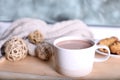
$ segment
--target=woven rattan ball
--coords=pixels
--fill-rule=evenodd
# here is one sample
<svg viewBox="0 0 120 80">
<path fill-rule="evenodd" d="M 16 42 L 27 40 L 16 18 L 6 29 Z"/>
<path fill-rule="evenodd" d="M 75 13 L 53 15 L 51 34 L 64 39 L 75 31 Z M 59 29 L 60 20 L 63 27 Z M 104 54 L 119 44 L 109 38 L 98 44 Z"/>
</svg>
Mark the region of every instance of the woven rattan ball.
<svg viewBox="0 0 120 80">
<path fill-rule="evenodd" d="M 46 42 L 41 42 L 43 43 L 38 44 L 35 50 L 35 52 L 38 58 L 42 60 L 47 61 L 50 59 L 54 52 L 54 48 L 50 43 Z"/>
<path fill-rule="evenodd" d="M 34 44 L 39 44 L 37 43 L 43 42 L 44 39 L 42 33 L 38 30 L 35 31 L 30 33 L 28 36 L 29 41 Z"/>
<path fill-rule="evenodd" d="M 13 37 L 7 41 L 4 46 L 5 57 L 10 61 L 18 61 L 23 59 L 27 56 L 28 50 L 27 46 L 24 41 L 23 39 L 17 37 Z"/>
</svg>

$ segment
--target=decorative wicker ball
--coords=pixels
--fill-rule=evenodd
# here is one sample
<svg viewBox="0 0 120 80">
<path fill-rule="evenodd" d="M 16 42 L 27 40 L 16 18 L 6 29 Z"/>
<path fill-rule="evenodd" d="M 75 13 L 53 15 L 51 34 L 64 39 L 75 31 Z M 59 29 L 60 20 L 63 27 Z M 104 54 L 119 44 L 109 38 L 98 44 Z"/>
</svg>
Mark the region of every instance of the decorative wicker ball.
<svg viewBox="0 0 120 80">
<path fill-rule="evenodd" d="M 54 48 L 50 43 L 46 42 L 41 42 L 43 43 L 38 44 L 35 50 L 35 52 L 38 58 L 42 60 L 47 61 L 50 59 L 54 52 Z"/>
<path fill-rule="evenodd" d="M 7 41 L 4 45 L 4 47 L 5 57 L 10 61 L 18 61 L 23 59 L 27 56 L 28 52 L 28 50 L 27 46 L 24 41 L 23 39 L 17 37 L 13 37 Z"/>
<path fill-rule="evenodd" d="M 37 43 L 43 42 L 44 39 L 42 33 L 38 30 L 37 30 L 33 32 L 28 35 L 28 38 L 30 42 L 34 44 L 39 44 Z"/>
</svg>

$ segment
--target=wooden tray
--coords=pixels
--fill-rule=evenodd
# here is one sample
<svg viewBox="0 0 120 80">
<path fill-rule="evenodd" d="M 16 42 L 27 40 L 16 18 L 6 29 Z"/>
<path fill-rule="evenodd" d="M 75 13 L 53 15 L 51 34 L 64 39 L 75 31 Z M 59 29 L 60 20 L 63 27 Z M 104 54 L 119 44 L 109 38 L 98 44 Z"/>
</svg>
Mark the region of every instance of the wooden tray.
<svg viewBox="0 0 120 80">
<path fill-rule="evenodd" d="M 0 63 L 0 79 L 11 79 L 9 78 L 14 79 L 65 79 L 68 78 L 56 72 L 54 68 L 55 64 L 54 65 L 54 60 L 49 60 L 51 61 L 47 62 L 42 61 L 35 57 L 28 56 L 28 57 L 21 61 L 17 62 L 11 62 L 6 60 L 2 63 Z M 120 79 L 120 58 L 113 58 L 111 57 L 110 59 L 104 62 L 97 62 L 97 63 L 95 62 L 93 67 L 93 71 L 88 75 L 84 77 L 79 78 L 82 79 Z M 73 78 L 69 78 L 67 79 L 71 79 Z"/>
</svg>

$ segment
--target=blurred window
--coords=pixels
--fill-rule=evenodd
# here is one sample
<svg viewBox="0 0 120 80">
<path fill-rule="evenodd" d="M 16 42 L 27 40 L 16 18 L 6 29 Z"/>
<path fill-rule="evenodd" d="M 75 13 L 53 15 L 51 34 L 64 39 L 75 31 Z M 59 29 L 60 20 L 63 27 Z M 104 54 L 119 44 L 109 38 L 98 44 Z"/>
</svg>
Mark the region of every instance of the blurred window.
<svg viewBox="0 0 120 80">
<path fill-rule="evenodd" d="M 65 20 L 75 19 L 79 19 L 85 22 L 86 24 L 91 25 L 102 25 L 119 26 L 120 24 L 120 0 L 0 0 L 0 21 L 13 21 L 17 19 L 25 17 L 36 18 L 41 19 L 49 23 L 53 23 Z"/>
</svg>

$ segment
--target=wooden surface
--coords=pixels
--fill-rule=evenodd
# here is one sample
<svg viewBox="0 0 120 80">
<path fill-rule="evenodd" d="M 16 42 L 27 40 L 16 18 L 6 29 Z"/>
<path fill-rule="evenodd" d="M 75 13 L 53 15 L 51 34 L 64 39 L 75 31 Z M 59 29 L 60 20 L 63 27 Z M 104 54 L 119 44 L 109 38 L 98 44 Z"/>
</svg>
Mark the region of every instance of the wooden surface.
<svg viewBox="0 0 120 80">
<path fill-rule="evenodd" d="M 54 66 L 54 61 L 50 60 L 52 61 L 46 62 L 42 61 L 35 57 L 32 57 L 28 56 L 27 58 L 21 61 L 17 62 L 10 62 L 6 60 L 4 62 L 0 63 L 0 79 L 71 79 L 73 78 L 68 78 L 61 75 L 55 71 Z M 104 62 L 95 62 L 93 67 L 93 71 L 88 75 L 84 77 L 79 78 L 82 79 L 86 79 L 84 80 L 89 79 L 120 79 L 120 58 L 110 58 L 110 59 Z"/>
</svg>

